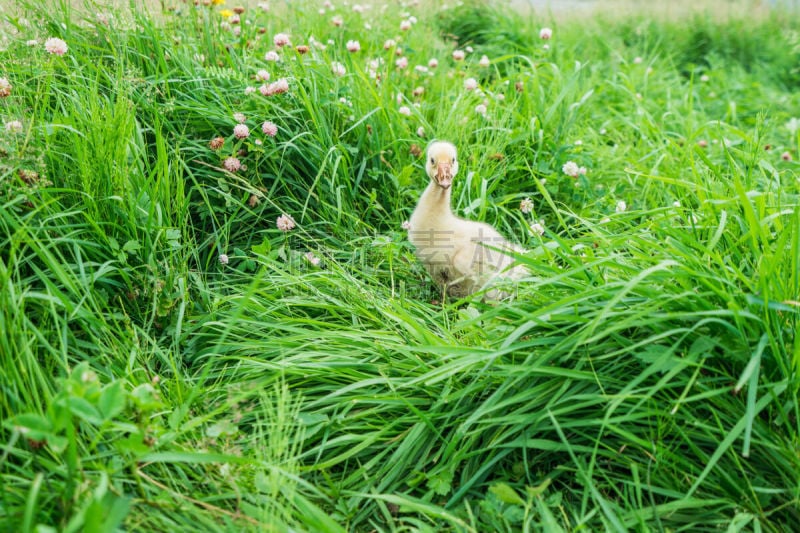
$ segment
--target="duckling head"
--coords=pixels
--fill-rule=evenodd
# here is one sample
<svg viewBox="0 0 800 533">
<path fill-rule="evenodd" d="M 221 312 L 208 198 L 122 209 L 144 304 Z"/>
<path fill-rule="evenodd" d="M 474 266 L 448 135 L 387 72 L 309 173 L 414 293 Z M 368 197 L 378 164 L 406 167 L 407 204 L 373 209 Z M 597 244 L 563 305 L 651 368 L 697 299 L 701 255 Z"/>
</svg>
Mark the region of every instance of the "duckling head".
<svg viewBox="0 0 800 533">
<path fill-rule="evenodd" d="M 429 146 L 427 150 L 426 171 L 430 178 L 442 188 L 447 189 L 451 186 L 452 181 L 458 170 L 457 152 L 456 148 L 452 143 L 445 141 L 434 141 Z"/>
</svg>

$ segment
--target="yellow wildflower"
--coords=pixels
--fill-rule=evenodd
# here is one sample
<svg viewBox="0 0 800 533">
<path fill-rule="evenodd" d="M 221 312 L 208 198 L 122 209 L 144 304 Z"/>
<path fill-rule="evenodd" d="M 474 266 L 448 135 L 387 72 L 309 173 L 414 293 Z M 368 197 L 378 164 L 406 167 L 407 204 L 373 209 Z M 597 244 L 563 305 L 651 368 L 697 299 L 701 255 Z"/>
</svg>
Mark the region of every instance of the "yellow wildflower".
<svg viewBox="0 0 800 533">
<path fill-rule="evenodd" d="M 225 5 L 226 1 L 227 0 L 212 0 L 212 4 L 216 6 L 219 5 Z"/>
<path fill-rule="evenodd" d="M 226 19 L 230 17 L 234 14 L 232 10 L 228 9 L 224 9 L 219 12 L 222 17 L 226 18 Z M 218 1 L 220 0 L 216 0 Z M 221 0 L 223 1 L 225 0 Z"/>
</svg>

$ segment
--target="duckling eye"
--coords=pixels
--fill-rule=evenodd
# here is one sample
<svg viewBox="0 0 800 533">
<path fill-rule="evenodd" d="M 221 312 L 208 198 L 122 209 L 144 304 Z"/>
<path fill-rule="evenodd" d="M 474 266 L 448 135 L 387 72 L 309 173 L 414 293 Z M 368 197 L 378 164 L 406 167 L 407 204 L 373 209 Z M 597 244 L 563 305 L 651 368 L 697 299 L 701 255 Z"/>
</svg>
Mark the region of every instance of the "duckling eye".
<svg viewBox="0 0 800 533">
<path fill-rule="evenodd" d="M 431 165 L 435 165 L 435 159 L 432 157 L 430 160 Z"/>
<path fill-rule="evenodd" d="M 452 160 L 452 161 L 453 166 L 456 162 L 456 160 L 454 157 Z"/>
</svg>

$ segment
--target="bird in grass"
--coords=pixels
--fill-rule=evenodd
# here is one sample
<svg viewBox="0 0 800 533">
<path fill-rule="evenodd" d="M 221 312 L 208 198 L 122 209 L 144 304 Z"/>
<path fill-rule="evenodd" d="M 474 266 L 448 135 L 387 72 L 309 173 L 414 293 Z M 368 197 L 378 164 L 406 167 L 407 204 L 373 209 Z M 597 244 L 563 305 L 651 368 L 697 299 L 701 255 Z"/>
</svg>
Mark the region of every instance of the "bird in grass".
<svg viewBox="0 0 800 533">
<path fill-rule="evenodd" d="M 503 279 L 518 280 L 528 275 L 527 269 L 521 265 L 516 264 L 512 254 L 523 252 L 508 241 L 491 225 L 458 217 L 452 212 L 451 205 L 452 184 L 459 168 L 456 148 L 452 143 L 444 141 L 433 141 L 427 149 L 425 167 L 430 181 L 423 193 L 410 219 L 409 240 L 414 245 L 417 258 L 421 261 L 434 282 L 451 298 L 463 298 L 490 286 Z M 484 293 L 484 300 L 499 300 L 509 297 L 509 292 L 497 288 L 491 288 Z"/>
</svg>

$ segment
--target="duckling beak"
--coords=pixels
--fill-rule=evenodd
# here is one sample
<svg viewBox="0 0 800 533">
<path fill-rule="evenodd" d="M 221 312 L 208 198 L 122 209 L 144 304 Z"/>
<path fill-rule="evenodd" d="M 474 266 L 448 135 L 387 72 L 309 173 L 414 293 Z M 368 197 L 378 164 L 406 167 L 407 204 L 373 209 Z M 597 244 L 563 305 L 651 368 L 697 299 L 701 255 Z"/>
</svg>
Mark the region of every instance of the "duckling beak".
<svg viewBox="0 0 800 533">
<path fill-rule="evenodd" d="M 436 173 L 436 179 L 438 183 L 442 188 L 446 189 L 451 186 L 452 180 L 451 163 L 447 161 L 440 161 L 437 166 Z"/>
</svg>

